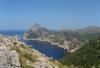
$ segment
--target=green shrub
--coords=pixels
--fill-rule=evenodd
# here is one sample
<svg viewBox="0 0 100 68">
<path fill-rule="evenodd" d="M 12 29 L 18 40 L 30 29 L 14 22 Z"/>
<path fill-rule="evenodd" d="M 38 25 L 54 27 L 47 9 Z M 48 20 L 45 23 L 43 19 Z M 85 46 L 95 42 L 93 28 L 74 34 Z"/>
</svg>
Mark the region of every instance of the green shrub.
<svg viewBox="0 0 100 68">
<path fill-rule="evenodd" d="M 100 36 L 99 38 L 92 40 L 91 40 L 87 43 L 81 48 L 76 51 L 77 52 L 72 53 L 67 56 L 66 56 L 59 60 L 61 62 L 65 65 L 69 65 L 69 66 L 73 65 L 79 68 L 92 68 L 94 66 L 97 68 L 99 68 L 100 64 Z"/>
</svg>

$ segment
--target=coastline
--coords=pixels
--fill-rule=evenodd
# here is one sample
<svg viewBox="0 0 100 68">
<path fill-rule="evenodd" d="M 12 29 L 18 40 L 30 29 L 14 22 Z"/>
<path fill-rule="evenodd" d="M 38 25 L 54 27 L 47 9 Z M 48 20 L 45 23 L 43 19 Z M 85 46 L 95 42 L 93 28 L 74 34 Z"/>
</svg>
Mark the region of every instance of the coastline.
<svg viewBox="0 0 100 68">
<path fill-rule="evenodd" d="M 59 45 L 59 43 L 55 43 L 47 40 L 39 39 L 41 38 L 37 39 L 29 39 L 24 36 L 23 39 L 26 40 L 32 40 L 37 41 L 46 42 L 52 44 L 54 46 L 58 46 L 56 47 L 62 48 L 68 53 L 72 53 L 76 51 L 77 50 L 83 46 L 81 46 L 77 47 L 71 50 L 70 50 L 68 46 L 63 45 Z"/>
<path fill-rule="evenodd" d="M 2 67 L 6 67 L 9 68 L 7 67 L 12 68 L 27 68 L 26 66 L 30 67 L 31 68 L 40 68 L 42 66 L 44 68 L 47 66 L 51 68 L 54 68 L 52 67 L 57 68 L 62 68 L 60 67 L 65 68 L 67 67 L 65 66 L 61 63 L 57 61 L 57 60 L 52 57 L 49 57 L 44 54 L 43 54 L 37 50 L 32 48 L 25 43 L 26 42 L 19 41 L 17 37 L 15 36 L 0 35 L 0 46 L 1 44 L 0 49 L 1 64 L 2 63 L 6 65 L 2 65 Z"/>
<path fill-rule="evenodd" d="M 36 41 L 45 42 L 52 44 L 54 46 L 58 46 L 56 47 L 63 48 L 65 50 L 67 51 L 65 52 L 71 52 L 67 50 L 69 49 L 65 47 L 61 47 L 66 45 L 59 45 L 59 43 L 49 42 L 51 41 L 40 39 L 29 39 L 24 36 L 23 39 L 26 40 L 32 40 Z"/>
</svg>

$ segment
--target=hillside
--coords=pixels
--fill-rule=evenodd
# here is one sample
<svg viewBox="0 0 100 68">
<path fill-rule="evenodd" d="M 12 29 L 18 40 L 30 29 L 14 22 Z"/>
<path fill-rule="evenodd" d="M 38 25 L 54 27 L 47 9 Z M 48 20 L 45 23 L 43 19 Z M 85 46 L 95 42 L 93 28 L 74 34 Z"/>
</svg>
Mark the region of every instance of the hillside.
<svg viewBox="0 0 100 68">
<path fill-rule="evenodd" d="M 89 26 L 87 27 L 82 29 L 78 29 L 77 31 L 82 32 L 95 33 L 96 33 L 100 32 L 100 27 L 98 26 Z"/>
<path fill-rule="evenodd" d="M 56 45 L 58 45 L 58 47 L 61 47 L 68 50 L 68 52 L 73 52 L 82 46 L 79 46 L 85 43 L 83 42 L 89 41 L 87 40 L 92 39 L 98 37 L 100 34 L 100 28 L 95 26 L 95 27 L 90 26 L 83 29 L 71 30 L 65 30 L 67 29 L 57 31 L 53 31 L 44 27 L 41 26 L 35 23 L 36 24 L 32 24 L 34 25 L 25 33 L 24 38 L 24 39 L 29 40 L 35 40 L 46 41 Z"/>
<path fill-rule="evenodd" d="M 53 59 L 48 57 L 43 54 L 42 54 L 38 51 L 32 48 L 32 47 L 27 45 L 23 42 L 19 41 L 17 36 L 11 36 L 13 37 L 2 35 L 0 35 L 0 68 L 67 68 L 59 62 Z"/>
<path fill-rule="evenodd" d="M 63 57 L 63 58 L 59 60 L 61 62 L 65 65 L 69 66 L 73 68 L 76 68 L 74 67 L 79 68 L 100 68 L 100 37 L 96 38 L 98 39 L 90 40 L 89 42 L 85 43 L 83 47 L 82 47 L 76 51 L 75 52 Z"/>
</svg>

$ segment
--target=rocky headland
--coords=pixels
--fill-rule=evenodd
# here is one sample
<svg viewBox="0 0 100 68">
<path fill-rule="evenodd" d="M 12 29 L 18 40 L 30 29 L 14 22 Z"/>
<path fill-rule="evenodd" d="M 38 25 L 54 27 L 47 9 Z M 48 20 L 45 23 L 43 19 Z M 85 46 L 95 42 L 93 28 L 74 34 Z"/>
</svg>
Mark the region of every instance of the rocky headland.
<svg viewBox="0 0 100 68">
<path fill-rule="evenodd" d="M 43 27 L 36 23 L 34 24 L 33 25 L 24 35 L 24 39 L 27 40 L 36 40 L 46 42 L 50 42 L 52 44 L 62 48 L 67 49 L 67 51 L 71 53 L 76 51 L 78 49 L 83 46 L 84 42 L 86 42 L 90 39 L 97 37 L 100 35 L 100 28 L 96 26 L 90 26 L 82 29 L 72 30 L 62 29 L 58 31 L 53 31 L 49 29 Z"/>
</svg>

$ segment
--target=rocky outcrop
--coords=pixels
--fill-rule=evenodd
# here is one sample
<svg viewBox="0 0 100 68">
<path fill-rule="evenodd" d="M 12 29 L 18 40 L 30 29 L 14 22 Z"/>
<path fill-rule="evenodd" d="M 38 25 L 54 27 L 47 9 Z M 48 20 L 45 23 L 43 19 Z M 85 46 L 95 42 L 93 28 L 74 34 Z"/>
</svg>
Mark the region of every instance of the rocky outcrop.
<svg viewBox="0 0 100 68">
<path fill-rule="evenodd" d="M 49 34 L 49 29 L 47 29 L 43 27 L 42 28 L 39 24 L 35 23 L 34 23 L 32 27 L 30 27 L 32 28 L 28 30 L 25 34 L 25 36 L 31 38 L 31 37 L 36 38 L 38 38 L 42 36 L 45 37 Z"/>
<path fill-rule="evenodd" d="M 10 43 L 8 39 L 6 38 L 8 37 L 4 37 L 0 36 L 0 42 L 1 40 L 0 45 L 1 43 L 0 50 L 0 68 L 22 68 L 20 61 L 19 54 L 15 51 L 17 50 L 10 50 L 10 48 L 8 46 Z"/>
<path fill-rule="evenodd" d="M 34 49 L 30 46 L 26 45 L 25 43 L 18 40 L 18 37 L 15 36 L 13 37 L 2 35 L 0 35 L 0 68 L 65 68 L 67 67 L 63 65 L 59 62 L 53 59 L 48 57 L 43 54 L 42 54 L 38 51 Z"/>
</svg>

